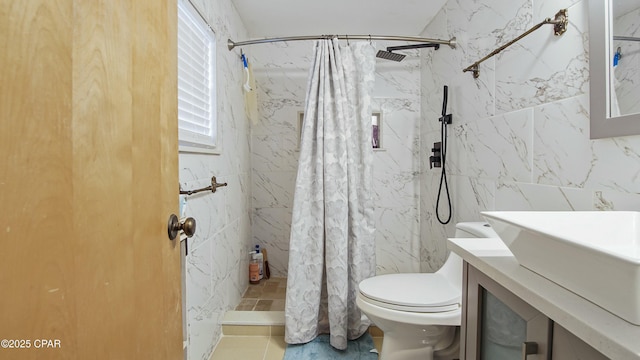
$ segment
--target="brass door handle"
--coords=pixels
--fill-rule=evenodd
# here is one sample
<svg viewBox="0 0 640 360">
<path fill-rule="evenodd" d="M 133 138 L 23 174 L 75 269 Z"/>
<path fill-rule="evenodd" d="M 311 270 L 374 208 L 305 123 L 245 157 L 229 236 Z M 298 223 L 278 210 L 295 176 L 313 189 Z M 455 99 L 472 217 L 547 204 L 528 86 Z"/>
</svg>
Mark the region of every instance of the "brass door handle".
<svg viewBox="0 0 640 360">
<path fill-rule="evenodd" d="M 168 225 L 168 235 L 170 240 L 174 240 L 177 236 L 179 231 L 183 231 L 187 237 L 191 237 L 195 234 L 196 228 L 196 220 L 190 217 L 186 219 L 183 223 L 180 223 L 178 218 L 175 214 L 171 214 L 169 218 Z"/>
</svg>

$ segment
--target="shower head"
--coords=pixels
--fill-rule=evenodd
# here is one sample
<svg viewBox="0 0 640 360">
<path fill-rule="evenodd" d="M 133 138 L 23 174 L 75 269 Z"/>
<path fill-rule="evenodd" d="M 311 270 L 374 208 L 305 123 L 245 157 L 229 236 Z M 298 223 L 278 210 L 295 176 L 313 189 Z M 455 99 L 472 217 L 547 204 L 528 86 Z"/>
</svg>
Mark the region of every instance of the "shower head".
<svg viewBox="0 0 640 360">
<path fill-rule="evenodd" d="M 431 43 L 423 43 L 425 44 L 420 44 L 401 46 L 391 47 L 387 47 L 387 51 L 379 50 L 376 55 L 376 57 L 388 60 L 399 62 L 403 60 L 406 56 L 406 55 L 394 53 L 391 51 L 398 50 L 403 50 L 421 48 L 425 48 L 432 47 L 436 50 L 438 50 L 440 45 Z"/>
<path fill-rule="evenodd" d="M 390 60 L 398 62 L 402 61 L 406 56 L 406 55 L 394 53 L 390 51 L 379 50 L 376 55 L 376 57 L 388 60 Z"/>
</svg>

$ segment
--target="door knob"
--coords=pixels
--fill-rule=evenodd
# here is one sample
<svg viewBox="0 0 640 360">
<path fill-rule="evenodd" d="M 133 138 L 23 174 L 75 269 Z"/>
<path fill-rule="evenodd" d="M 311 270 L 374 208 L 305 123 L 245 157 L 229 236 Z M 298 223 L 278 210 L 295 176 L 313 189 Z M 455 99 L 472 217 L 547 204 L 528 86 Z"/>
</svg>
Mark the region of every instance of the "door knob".
<svg viewBox="0 0 640 360">
<path fill-rule="evenodd" d="M 178 218 L 175 214 L 171 214 L 169 218 L 168 225 L 168 234 L 170 241 L 176 238 L 179 232 L 179 231 L 183 231 L 187 237 L 191 237 L 195 234 L 196 228 L 196 220 L 190 217 L 185 219 L 183 223 L 180 223 Z"/>
</svg>

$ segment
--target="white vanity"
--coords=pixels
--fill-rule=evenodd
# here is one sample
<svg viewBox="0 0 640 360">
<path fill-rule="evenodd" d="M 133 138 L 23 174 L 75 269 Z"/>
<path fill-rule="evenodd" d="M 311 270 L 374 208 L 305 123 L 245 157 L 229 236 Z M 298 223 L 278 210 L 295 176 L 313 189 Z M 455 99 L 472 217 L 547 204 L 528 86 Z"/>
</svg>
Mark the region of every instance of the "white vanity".
<svg viewBox="0 0 640 360">
<path fill-rule="evenodd" d="M 628 322 L 597 305 L 520 265 L 502 240 L 496 239 L 448 239 L 448 247 L 464 260 L 463 304 L 461 346 L 461 359 L 487 359 L 510 358 L 516 353 L 518 359 L 560 359 L 564 360 L 585 359 L 640 359 L 640 326 Z M 497 326 L 487 319 L 492 317 L 497 318 Z"/>
</svg>

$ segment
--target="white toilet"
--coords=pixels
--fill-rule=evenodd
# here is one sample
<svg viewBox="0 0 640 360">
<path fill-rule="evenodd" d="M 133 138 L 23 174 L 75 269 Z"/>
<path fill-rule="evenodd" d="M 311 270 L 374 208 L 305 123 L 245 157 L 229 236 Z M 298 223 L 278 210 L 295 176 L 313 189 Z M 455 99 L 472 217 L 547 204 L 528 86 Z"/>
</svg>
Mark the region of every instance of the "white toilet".
<svg viewBox="0 0 640 360">
<path fill-rule="evenodd" d="M 430 360 L 434 358 L 434 351 L 457 352 L 456 328 L 461 323 L 462 267 L 462 258 L 451 252 L 444 265 L 436 273 L 407 273 L 380 275 L 362 281 L 359 285 L 359 291 L 356 302 L 358 306 L 369 319 L 385 333 L 379 360 L 411 360 L 415 359 Z M 455 238 L 476 238 L 499 237 L 488 224 L 480 222 L 469 222 L 456 224 Z M 454 353 L 451 358 L 458 358 L 460 355 Z"/>
</svg>

